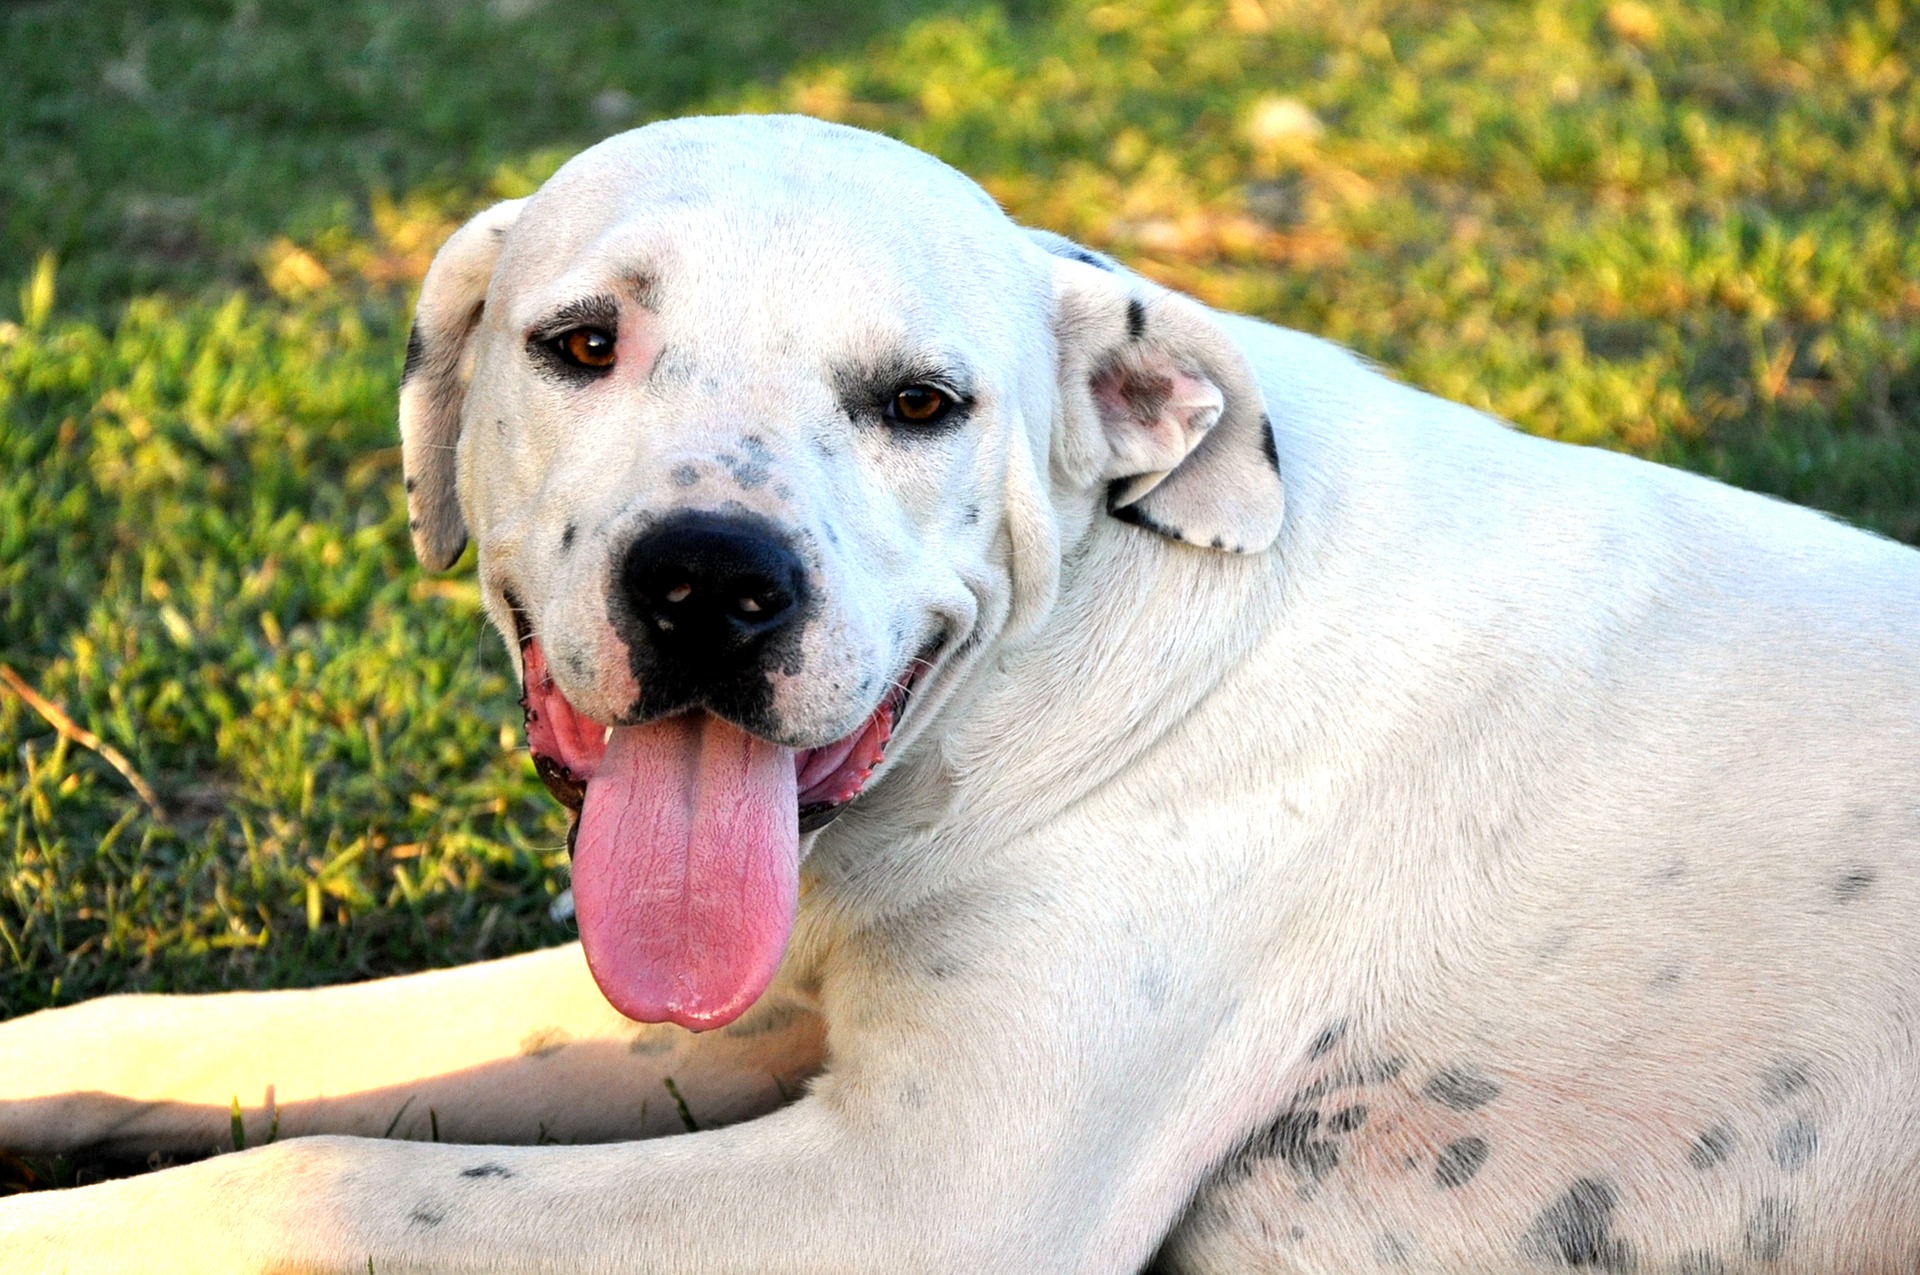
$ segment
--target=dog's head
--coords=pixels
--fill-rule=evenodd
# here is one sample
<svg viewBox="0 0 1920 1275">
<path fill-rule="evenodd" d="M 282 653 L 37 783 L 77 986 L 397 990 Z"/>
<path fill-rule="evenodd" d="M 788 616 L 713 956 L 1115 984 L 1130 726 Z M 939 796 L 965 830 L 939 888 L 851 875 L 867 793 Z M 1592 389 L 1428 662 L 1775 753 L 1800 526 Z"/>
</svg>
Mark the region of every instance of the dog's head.
<svg viewBox="0 0 1920 1275">
<path fill-rule="evenodd" d="M 793 920 L 801 833 L 826 823 L 884 770 L 992 648 L 1044 622 L 1057 586 L 1063 549 L 1108 515 L 1212 551 L 1259 552 L 1278 534 L 1281 494 L 1260 396 L 1238 354 L 1202 309 L 1056 237 L 1020 232 L 978 187 L 934 159 L 878 136 L 803 119 L 752 117 L 659 124 L 606 141 L 564 166 L 536 195 L 482 212 L 440 250 L 422 288 L 403 381 L 401 415 L 411 526 L 421 561 L 442 569 L 474 538 L 486 608 L 521 658 L 530 745 L 548 787 L 577 810 L 574 897 L 588 959 L 613 1004 L 634 1018 L 715 1027 L 744 1011 L 770 980 Z"/>
</svg>

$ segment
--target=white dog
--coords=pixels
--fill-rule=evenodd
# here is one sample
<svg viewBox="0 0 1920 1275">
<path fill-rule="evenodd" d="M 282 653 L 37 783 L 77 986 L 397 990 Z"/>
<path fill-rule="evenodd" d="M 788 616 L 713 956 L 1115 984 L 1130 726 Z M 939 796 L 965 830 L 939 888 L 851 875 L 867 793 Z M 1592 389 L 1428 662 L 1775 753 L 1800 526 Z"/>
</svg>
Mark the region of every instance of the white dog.
<svg viewBox="0 0 1920 1275">
<path fill-rule="evenodd" d="M 472 536 L 488 612 L 523 660 L 530 744 L 552 789 L 579 810 L 573 880 L 582 945 L 456 970 L 321 991 L 96 1001 L 0 1027 L 0 1146 L 204 1152 L 225 1139 L 236 1094 L 254 1151 L 0 1206 L 0 1271 L 13 1272 L 1363 1272 L 1895 1272 L 1920 1260 L 1920 556 L 1811 513 L 1621 456 L 1542 442 L 1389 380 L 1321 341 L 1208 310 L 1053 236 L 1022 233 L 964 177 L 893 141 L 809 120 L 746 118 L 658 124 L 588 150 L 532 197 L 485 211 L 446 244 L 424 284 L 401 405 L 419 556 L 443 568 Z"/>
</svg>

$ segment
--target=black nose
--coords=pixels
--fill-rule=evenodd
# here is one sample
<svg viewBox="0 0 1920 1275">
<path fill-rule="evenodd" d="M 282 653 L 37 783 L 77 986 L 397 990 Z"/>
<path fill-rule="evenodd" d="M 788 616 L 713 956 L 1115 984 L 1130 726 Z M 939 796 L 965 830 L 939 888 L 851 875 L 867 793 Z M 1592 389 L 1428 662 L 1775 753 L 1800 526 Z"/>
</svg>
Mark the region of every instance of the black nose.
<svg viewBox="0 0 1920 1275">
<path fill-rule="evenodd" d="M 635 539 L 621 565 L 621 586 L 637 622 L 660 657 L 696 677 L 733 671 L 752 661 L 770 640 L 800 620 L 805 589 L 803 567 L 795 554 L 772 528 L 758 521 L 694 510 L 674 516 Z"/>
</svg>

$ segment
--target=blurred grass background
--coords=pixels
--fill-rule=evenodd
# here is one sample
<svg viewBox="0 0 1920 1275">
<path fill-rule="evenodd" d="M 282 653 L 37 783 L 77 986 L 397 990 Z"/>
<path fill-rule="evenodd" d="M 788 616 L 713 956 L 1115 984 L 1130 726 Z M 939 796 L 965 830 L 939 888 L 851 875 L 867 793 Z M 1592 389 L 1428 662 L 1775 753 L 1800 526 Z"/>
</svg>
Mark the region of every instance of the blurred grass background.
<svg viewBox="0 0 1920 1275">
<path fill-rule="evenodd" d="M 879 129 L 932 151 L 982 180 L 1015 216 L 1083 239 L 1200 298 L 1346 341 L 1406 379 L 1568 441 L 1626 449 L 1817 506 L 1895 537 L 1920 539 L 1920 82 L 1920 9 L 1897 0 L 1463 0 L 1051 0 L 1003 6 L 960 0 L 741 0 L 565 6 L 544 0 L 99 1 L 0 5 L 0 659 L 150 779 L 168 816 L 156 818 L 96 752 L 65 739 L 17 696 L 0 690 L 0 1017 L 115 990 L 298 985 L 468 960 L 567 938 L 546 908 L 564 883 L 563 822 L 526 764 L 505 653 L 482 628 L 469 569 L 427 578 L 409 560 L 392 413 L 410 296 L 441 237 L 486 201 L 526 192 L 576 148 L 654 117 L 700 110 L 793 109 Z"/>
</svg>

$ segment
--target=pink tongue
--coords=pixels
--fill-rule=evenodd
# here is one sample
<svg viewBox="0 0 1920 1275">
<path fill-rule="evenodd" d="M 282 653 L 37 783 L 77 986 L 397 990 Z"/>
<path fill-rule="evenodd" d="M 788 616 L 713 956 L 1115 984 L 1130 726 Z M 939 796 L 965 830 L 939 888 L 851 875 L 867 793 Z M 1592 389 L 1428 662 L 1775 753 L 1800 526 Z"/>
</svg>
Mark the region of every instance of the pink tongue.
<svg viewBox="0 0 1920 1275">
<path fill-rule="evenodd" d="M 572 878 L 577 920 L 589 968 L 605 997 L 625 1016 L 643 1022 L 671 1021 L 696 1031 L 723 1026 L 743 1013 L 766 989 L 784 952 L 797 907 L 798 823 L 795 754 L 698 711 L 640 726 L 615 728 L 587 788 L 573 855 Z"/>
</svg>

